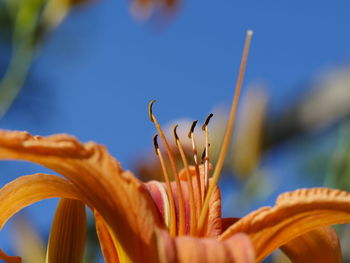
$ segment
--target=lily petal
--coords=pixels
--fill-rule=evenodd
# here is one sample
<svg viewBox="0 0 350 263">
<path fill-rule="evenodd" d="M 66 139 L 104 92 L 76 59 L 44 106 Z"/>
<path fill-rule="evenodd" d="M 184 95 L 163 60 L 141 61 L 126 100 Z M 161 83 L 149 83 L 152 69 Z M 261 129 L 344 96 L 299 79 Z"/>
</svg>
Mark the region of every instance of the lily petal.
<svg viewBox="0 0 350 263">
<path fill-rule="evenodd" d="M 117 249 L 114 244 L 112 237 L 109 232 L 108 227 L 101 216 L 101 214 L 100 216 L 96 210 L 94 213 L 95 217 L 96 227 L 99 240 L 104 259 L 106 263 L 119 263 L 119 259 L 117 251 Z"/>
<path fill-rule="evenodd" d="M 221 203 L 222 205 L 221 198 L 221 193 L 219 187 L 216 186 L 214 192 L 211 197 L 210 200 L 209 205 L 208 220 L 206 226 L 206 235 L 204 236 L 217 238 L 222 232 L 222 222 L 221 218 L 222 214 L 221 212 L 222 210 Z"/>
<path fill-rule="evenodd" d="M 61 199 L 58 205 L 52 225 L 48 246 L 46 263 L 60 263 L 64 262 L 77 263 L 81 263 L 83 259 L 86 236 L 86 217 L 85 206 L 81 201 L 70 199 Z"/>
<path fill-rule="evenodd" d="M 350 193 L 343 191 L 324 188 L 314 188 L 310 189 L 301 189 L 280 195 L 274 207 L 264 207 L 248 215 L 240 220 L 224 232 L 220 237 L 222 241 L 236 233 L 241 232 L 247 233 L 250 237 L 254 245 L 257 257 L 257 262 L 261 261 L 268 255 L 276 249 L 286 244 L 296 238 L 318 228 L 329 225 L 346 223 L 350 222 Z"/>
<path fill-rule="evenodd" d="M 342 263 L 342 256 L 341 252 L 340 243 L 336 232 L 333 228 L 328 226 L 329 227 L 322 227 L 307 233 L 289 242 L 281 247 L 282 251 L 291 259 L 293 263 L 301 263 L 308 262 L 311 258 L 314 262 L 323 263 Z"/>
<path fill-rule="evenodd" d="M 162 221 L 164 221 L 167 226 L 169 225 L 170 217 L 169 199 L 168 196 L 169 191 L 165 183 L 160 183 L 156 181 L 150 181 L 144 184 L 158 210 L 158 213 Z M 209 237 L 218 237 L 222 232 L 221 207 L 221 195 L 220 191 L 217 186 L 210 200 L 209 213 L 204 233 L 204 236 Z M 187 180 L 181 181 L 182 189 L 182 193 L 184 202 L 186 219 L 185 217 L 186 230 L 186 234 L 190 234 L 190 197 Z M 174 196 L 176 214 L 177 218 L 177 226 L 179 223 L 179 219 L 178 190 L 175 182 L 172 182 L 171 185 Z M 198 193 L 195 192 L 195 196 L 196 204 L 200 203 Z M 196 207 L 197 213 L 197 218 L 199 215 L 199 207 Z M 193 183 L 195 183 L 195 178 L 193 178 Z"/>
<path fill-rule="evenodd" d="M 45 199 L 57 197 L 61 197 L 75 199 L 81 199 L 81 198 L 73 185 L 68 181 L 57 176 L 44 174 L 34 174 L 20 177 L 6 185 L 0 190 L 0 230 L 8 220 L 10 218 L 16 213 L 25 207 L 42 200 Z"/>
<path fill-rule="evenodd" d="M 104 147 L 91 142 L 84 144 L 80 143 L 76 138 L 66 135 L 57 135 L 46 137 L 32 136 L 25 132 L 0 131 L 0 159 L 18 159 L 30 161 L 43 165 L 61 174 L 70 180 L 92 207 L 100 213 L 110 228 L 115 238 L 134 262 L 157 262 L 154 230 L 164 226 L 157 215 L 156 208 L 142 183 L 129 172 L 123 172 L 119 164 L 108 152 Z"/>
<path fill-rule="evenodd" d="M 64 197 L 68 198 L 79 199 L 80 197 L 74 186 L 68 181 L 57 176 L 44 174 L 34 174 L 20 177 L 6 185 L 0 189 L 0 230 L 8 220 L 16 213 L 25 207 L 41 200 L 56 197 Z M 9 262 L 20 262 L 20 258 L 7 256 L 4 252 L 0 251 L 0 259 Z"/>
<path fill-rule="evenodd" d="M 1 250 L 0 251 L 0 259 L 8 263 L 19 263 L 21 262 L 21 258 L 16 256 L 9 256 Z"/>
<path fill-rule="evenodd" d="M 181 236 L 174 239 L 171 239 L 168 233 L 162 231 L 159 235 L 159 241 L 158 241 L 160 261 L 166 263 L 209 263 L 213 262 L 220 263 L 253 263 L 255 260 L 254 249 L 248 236 L 242 233 L 236 234 L 226 240 L 221 242 L 212 238 L 198 238 L 187 236 Z"/>
</svg>

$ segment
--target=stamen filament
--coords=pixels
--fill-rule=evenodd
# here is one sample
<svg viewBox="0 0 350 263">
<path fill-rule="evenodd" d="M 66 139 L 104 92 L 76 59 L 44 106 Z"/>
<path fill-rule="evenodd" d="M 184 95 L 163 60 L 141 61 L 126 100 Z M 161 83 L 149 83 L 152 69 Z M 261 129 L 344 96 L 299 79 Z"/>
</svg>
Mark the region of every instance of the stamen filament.
<svg viewBox="0 0 350 263">
<path fill-rule="evenodd" d="M 193 156 L 195 165 L 196 179 L 197 186 L 195 189 L 197 190 L 199 202 L 198 211 L 198 213 L 200 213 L 203 201 L 202 199 L 201 184 L 201 180 L 199 167 L 198 160 L 198 154 L 194 136 L 194 130 L 196 125 L 198 121 L 197 120 L 193 122 L 189 133 L 188 136 L 191 140 L 192 147 L 193 151 Z"/>
<path fill-rule="evenodd" d="M 206 177 L 205 174 L 206 172 L 205 167 L 206 151 L 207 151 L 206 146 L 205 146 L 202 153 L 201 158 L 201 163 L 204 164 L 203 177 L 201 174 L 201 190 L 200 188 L 202 195 L 202 203 L 203 205 L 206 194 L 206 188 L 205 183 L 206 185 L 205 178 Z M 210 147 L 210 144 L 209 145 Z"/>
<path fill-rule="evenodd" d="M 175 162 L 175 160 L 172 154 L 170 147 L 162 130 L 156 118 L 153 114 L 152 111 L 152 107 L 155 100 L 152 100 L 149 104 L 148 110 L 150 119 L 155 125 L 156 128 L 164 144 L 170 163 L 174 176 L 178 192 L 179 215 L 179 229 L 178 234 L 180 235 L 184 235 L 185 233 L 185 210 L 184 205 L 183 194 L 181 184 Z"/>
<path fill-rule="evenodd" d="M 174 197 L 170 181 L 170 178 L 168 174 L 164 159 L 162 154 L 159 148 L 157 140 L 158 134 L 156 134 L 153 139 L 155 148 L 156 155 L 157 155 L 160 161 L 161 166 L 168 191 L 169 195 L 170 215 L 170 220 L 169 231 L 171 236 L 174 237 L 176 236 L 176 213 Z"/>
<path fill-rule="evenodd" d="M 209 202 L 212 195 L 217 184 L 223 165 L 224 161 L 228 148 L 236 115 L 236 111 L 237 107 L 244 76 L 249 49 L 252 35 L 254 31 L 248 30 L 247 32 L 245 44 L 241 62 L 240 69 L 235 91 L 234 98 L 232 104 L 229 118 L 223 142 L 215 168 L 213 175 L 212 180 L 209 187 L 208 192 L 205 198 L 204 204 L 201 211 L 198 224 L 198 232 L 200 233 L 202 232 L 207 215 L 209 207 Z"/>
<path fill-rule="evenodd" d="M 204 192 L 203 196 L 205 196 L 208 188 L 209 182 L 209 176 L 210 178 L 209 169 L 209 136 L 208 125 L 210 120 L 213 116 L 212 112 L 211 114 L 208 115 L 202 127 L 202 130 L 205 131 L 205 149 L 204 154 L 205 152 L 204 161 Z"/>
<path fill-rule="evenodd" d="M 178 126 L 179 125 L 175 125 L 173 131 L 177 147 L 178 147 L 186 172 L 188 183 L 188 187 L 190 198 L 190 235 L 195 235 L 196 227 L 195 225 L 196 217 L 194 193 L 191 175 L 190 172 L 188 162 L 186 157 L 181 143 L 176 131 Z"/>
</svg>

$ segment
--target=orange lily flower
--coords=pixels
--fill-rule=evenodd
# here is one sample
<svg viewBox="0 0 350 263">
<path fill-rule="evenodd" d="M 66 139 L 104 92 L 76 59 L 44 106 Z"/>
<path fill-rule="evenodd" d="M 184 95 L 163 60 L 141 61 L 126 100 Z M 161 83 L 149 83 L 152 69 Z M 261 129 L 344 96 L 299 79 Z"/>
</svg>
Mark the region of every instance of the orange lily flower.
<svg viewBox="0 0 350 263">
<path fill-rule="evenodd" d="M 202 165 L 198 163 L 194 133 L 195 121 L 188 136 L 192 139 L 194 165 L 189 165 L 175 127 L 174 134 L 177 147 L 182 158 L 184 169 L 178 171 L 168 143 L 156 118 L 152 112 L 153 101 L 149 106 L 150 119 L 154 123 L 163 142 L 175 181 L 170 181 L 168 167 L 158 144 L 157 134 L 154 139 L 155 149 L 158 156 L 164 173 L 165 183 L 154 181 L 146 183 L 141 182 L 128 171 L 123 170 L 120 164 L 109 154 L 104 146 L 90 142 L 83 144 L 70 135 L 55 135 L 47 137 L 33 136 L 25 132 L 0 131 L 0 159 L 12 159 L 29 161 L 43 165 L 61 174 L 64 178 L 52 175 L 38 174 L 22 176 L 0 189 L 0 228 L 17 212 L 23 208 L 43 199 L 56 197 L 63 198 L 57 211 L 51 235 L 47 262 L 80 262 L 82 238 L 77 235 L 69 235 L 70 223 L 77 225 L 76 217 L 82 218 L 81 208 L 77 213 L 72 207 L 84 203 L 94 211 L 98 235 L 104 257 L 107 263 L 126 262 L 178 262 L 182 263 L 219 262 L 253 263 L 261 261 L 280 246 L 294 262 L 337 262 L 341 262 L 340 246 L 336 234 L 328 225 L 350 222 L 350 194 L 342 191 L 320 188 L 299 190 L 281 195 L 273 208 L 267 207 L 258 210 L 241 219 L 221 219 L 221 198 L 217 184 L 231 135 L 252 32 L 248 31 L 241 67 L 224 141 L 212 177 L 210 175 L 208 123 L 211 115 L 209 115 L 202 128 L 206 135 L 206 146 Z M 19 257 L 10 257 L 1 251 L 0 259 L 10 262 L 19 262 Z M 66 244 L 71 244 L 70 248 L 59 249 Z M 57 226 L 64 225 L 63 232 Z M 80 244 L 78 250 L 75 244 Z"/>
</svg>

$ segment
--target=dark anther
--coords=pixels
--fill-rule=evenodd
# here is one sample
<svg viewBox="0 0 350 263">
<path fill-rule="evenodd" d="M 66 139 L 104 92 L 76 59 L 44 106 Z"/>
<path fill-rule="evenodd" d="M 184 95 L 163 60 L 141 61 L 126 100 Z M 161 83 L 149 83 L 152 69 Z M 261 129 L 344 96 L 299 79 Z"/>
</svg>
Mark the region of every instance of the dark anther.
<svg viewBox="0 0 350 263">
<path fill-rule="evenodd" d="M 203 123 L 202 130 L 204 131 L 210 120 L 213 116 L 213 115 L 211 112 L 207 117 L 204 124 Z"/>
<path fill-rule="evenodd" d="M 180 140 L 179 139 L 178 135 L 177 134 L 177 129 L 178 125 L 175 125 L 173 129 L 174 136 L 176 141 Z"/>
<path fill-rule="evenodd" d="M 191 136 L 194 132 L 194 130 L 198 121 L 199 120 L 194 120 L 196 121 L 193 121 L 190 131 L 188 134 L 188 138 L 191 138 Z"/>
<path fill-rule="evenodd" d="M 156 100 L 153 100 L 149 103 L 148 108 L 148 113 L 151 121 L 154 122 L 152 110 L 153 105 L 155 101 Z"/>
<path fill-rule="evenodd" d="M 157 139 L 158 135 L 159 134 L 155 134 L 153 138 L 153 141 L 156 155 L 158 155 L 158 150 L 159 148 Z"/>
</svg>

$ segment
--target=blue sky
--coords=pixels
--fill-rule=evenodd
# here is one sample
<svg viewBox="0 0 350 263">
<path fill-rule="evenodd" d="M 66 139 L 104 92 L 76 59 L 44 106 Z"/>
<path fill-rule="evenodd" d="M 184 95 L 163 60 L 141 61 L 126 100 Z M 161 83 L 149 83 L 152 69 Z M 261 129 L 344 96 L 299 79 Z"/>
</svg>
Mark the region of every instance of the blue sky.
<svg viewBox="0 0 350 263">
<path fill-rule="evenodd" d="M 350 54 L 350 35 L 348 31 L 350 23 L 350 1 L 310 0 L 272 0 L 182 1 L 181 7 L 172 19 L 161 25 L 153 22 L 143 23 L 134 20 L 130 15 L 127 1 L 113 0 L 101 0 L 73 12 L 59 29 L 51 35 L 34 64 L 27 84 L 23 92 L 2 122 L 1 128 L 27 130 L 35 134 L 70 133 L 84 141 L 93 140 L 107 145 L 111 153 L 127 167 L 136 155 L 152 147 L 152 136 L 155 131 L 147 116 L 147 104 L 152 99 L 158 99 L 154 109 L 161 123 L 184 117 L 201 120 L 218 104 L 229 105 L 236 80 L 246 29 L 254 29 L 254 34 L 248 64 L 245 84 L 257 82 L 264 83 L 269 92 L 271 111 L 279 111 L 292 100 L 304 94 L 306 85 L 323 72 L 347 62 Z M 31 172 L 32 167 L 3 163 L 9 176 L 1 179 L 2 183 L 23 173 Z M 49 217 L 35 217 L 37 224 L 48 221 Z M 44 202 L 41 207 L 50 207 L 52 202 Z"/>
<path fill-rule="evenodd" d="M 3 122 L 6 128 L 28 130 L 38 134 L 47 134 L 61 132 L 73 133 L 83 140 L 93 140 L 107 144 L 113 154 L 123 161 L 127 161 L 136 152 L 149 147 L 154 130 L 147 117 L 147 104 L 152 99 L 158 99 L 155 109 L 162 123 L 179 117 L 202 118 L 218 103 L 229 104 L 237 73 L 246 29 L 255 30 L 246 76 L 246 84 L 258 81 L 265 83 L 270 92 L 272 109 L 279 110 L 289 100 L 303 92 L 304 85 L 324 70 L 342 63 L 348 58 L 350 50 L 350 36 L 346 34 L 350 19 L 348 13 L 350 1 L 342 1 L 219 1 L 214 4 L 209 1 L 183 1 L 182 6 L 174 18 L 161 29 L 154 23 L 139 23 L 130 17 L 127 1 L 109 1 L 99 1 L 73 13 L 51 37 L 43 49 L 31 72 L 32 86 L 39 91 L 33 95 L 22 98 L 27 104 L 34 103 L 41 113 L 12 109 Z"/>
</svg>

